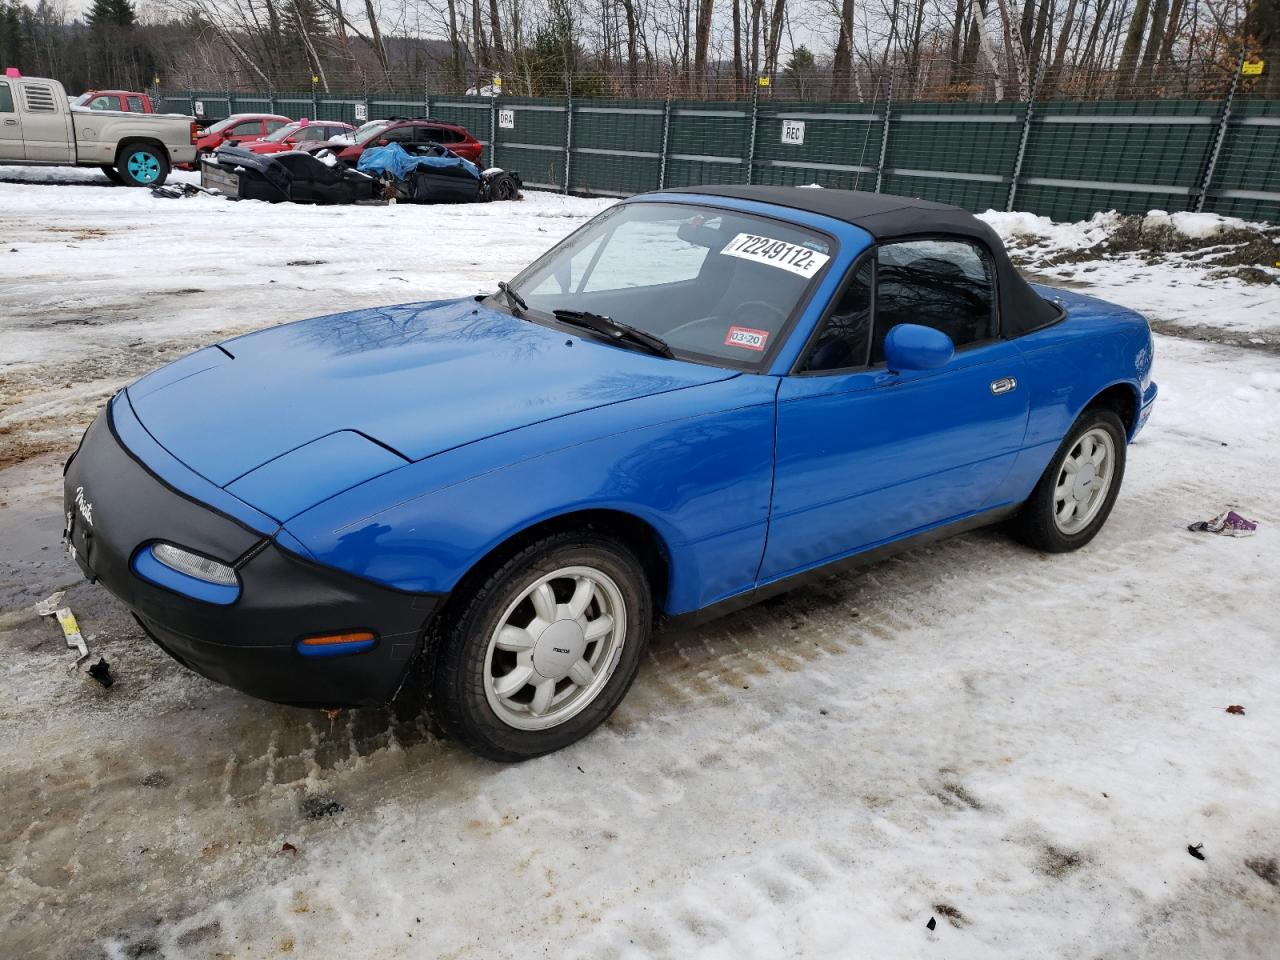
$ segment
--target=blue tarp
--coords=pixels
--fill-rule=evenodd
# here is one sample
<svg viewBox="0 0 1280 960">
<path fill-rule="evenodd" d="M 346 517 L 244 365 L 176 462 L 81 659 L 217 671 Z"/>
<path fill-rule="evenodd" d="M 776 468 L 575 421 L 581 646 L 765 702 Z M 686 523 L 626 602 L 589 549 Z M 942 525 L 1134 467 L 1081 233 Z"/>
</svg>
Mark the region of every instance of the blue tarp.
<svg viewBox="0 0 1280 960">
<path fill-rule="evenodd" d="M 441 169 L 462 167 L 479 180 L 480 172 L 476 165 L 458 156 L 451 154 L 440 156 L 421 156 L 410 154 L 399 144 L 393 143 L 386 146 L 370 148 L 363 151 L 357 166 L 358 171 L 375 176 L 387 173 L 399 180 L 403 180 L 420 168 Z"/>
</svg>

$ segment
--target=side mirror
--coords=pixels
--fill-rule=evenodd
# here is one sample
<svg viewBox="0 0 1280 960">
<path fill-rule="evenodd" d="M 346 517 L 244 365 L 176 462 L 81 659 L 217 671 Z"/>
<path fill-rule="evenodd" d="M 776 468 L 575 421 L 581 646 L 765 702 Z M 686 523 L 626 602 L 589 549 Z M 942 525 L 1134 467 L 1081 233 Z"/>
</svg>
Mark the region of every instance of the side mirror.
<svg viewBox="0 0 1280 960">
<path fill-rule="evenodd" d="M 947 334 L 932 328 L 915 324 L 899 324 L 890 329 L 885 339 L 884 350 L 887 367 L 894 371 L 935 369 L 943 366 L 951 360 L 954 354 L 954 343 Z"/>
</svg>

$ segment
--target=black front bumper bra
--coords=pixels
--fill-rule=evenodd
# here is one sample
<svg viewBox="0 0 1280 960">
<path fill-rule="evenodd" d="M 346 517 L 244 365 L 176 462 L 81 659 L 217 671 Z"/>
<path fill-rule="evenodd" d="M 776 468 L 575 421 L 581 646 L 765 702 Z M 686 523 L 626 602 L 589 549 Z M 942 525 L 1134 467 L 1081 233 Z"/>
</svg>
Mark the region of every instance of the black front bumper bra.
<svg viewBox="0 0 1280 960">
<path fill-rule="evenodd" d="M 381 705 L 393 699 L 423 645 L 426 627 L 445 595 L 404 592 L 319 564 L 279 545 L 278 532 L 257 529 L 186 492 L 207 484 L 212 501 L 226 494 L 193 473 L 182 477 L 183 492 L 157 475 L 122 441 L 120 434 L 144 436 L 124 392 L 92 423 L 64 472 L 64 504 L 70 548 L 83 572 L 126 604 L 151 639 L 183 665 L 212 680 L 265 700 L 294 705 L 326 708 Z M 184 575 L 156 563 L 152 548 L 165 542 L 232 567 L 239 589 L 218 591 L 197 590 Z"/>
</svg>

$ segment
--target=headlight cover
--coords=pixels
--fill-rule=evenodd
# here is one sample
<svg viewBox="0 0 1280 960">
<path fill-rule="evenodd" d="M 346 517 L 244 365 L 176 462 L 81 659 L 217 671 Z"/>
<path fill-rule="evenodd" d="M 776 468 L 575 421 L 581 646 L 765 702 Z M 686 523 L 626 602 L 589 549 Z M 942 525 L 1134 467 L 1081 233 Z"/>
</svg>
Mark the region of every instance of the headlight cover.
<svg viewBox="0 0 1280 960">
<path fill-rule="evenodd" d="M 160 542 L 153 544 L 151 551 L 158 561 L 171 569 L 190 577 L 217 585 L 234 587 L 238 585 L 238 577 L 231 566 L 184 549 L 173 544 Z"/>
<path fill-rule="evenodd" d="M 241 592 L 239 577 L 231 566 L 170 543 L 152 542 L 139 549 L 133 557 L 132 570 L 143 580 L 187 597 L 218 605 L 227 605 L 237 602 Z"/>
</svg>

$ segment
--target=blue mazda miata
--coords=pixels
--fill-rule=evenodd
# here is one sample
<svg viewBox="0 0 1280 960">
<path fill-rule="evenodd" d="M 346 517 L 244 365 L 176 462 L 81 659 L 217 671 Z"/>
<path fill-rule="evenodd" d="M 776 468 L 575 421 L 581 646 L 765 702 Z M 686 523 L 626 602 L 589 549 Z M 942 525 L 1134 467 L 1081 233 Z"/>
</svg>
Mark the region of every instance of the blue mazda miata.
<svg viewBox="0 0 1280 960">
<path fill-rule="evenodd" d="M 611 714 L 633 682 L 655 623 L 699 621 L 792 588 L 807 578 L 999 520 L 1040 551 L 1070 551 L 1090 542 L 1105 522 L 1120 490 L 1128 444 L 1145 423 L 1155 398 L 1150 330 L 1142 315 L 1088 297 L 1028 286 L 989 227 L 955 207 L 879 194 L 734 185 L 638 195 L 607 209 L 490 296 L 366 309 L 268 329 L 206 348 L 149 374 L 116 395 L 88 430 L 65 470 L 66 542 L 83 571 L 124 601 L 157 644 L 195 672 L 267 700 L 319 707 L 383 704 L 420 674 L 440 722 L 473 751 L 503 761 L 537 756 L 579 740 Z"/>
</svg>

